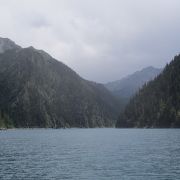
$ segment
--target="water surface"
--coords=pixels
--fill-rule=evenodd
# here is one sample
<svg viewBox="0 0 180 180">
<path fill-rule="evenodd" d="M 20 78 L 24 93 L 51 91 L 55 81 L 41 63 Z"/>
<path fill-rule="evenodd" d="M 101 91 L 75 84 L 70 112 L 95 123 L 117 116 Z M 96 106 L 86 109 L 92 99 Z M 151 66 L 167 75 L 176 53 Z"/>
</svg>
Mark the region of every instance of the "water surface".
<svg viewBox="0 0 180 180">
<path fill-rule="evenodd" d="M 11 179 L 13 180 L 36 179 L 40 180 L 53 179 L 73 179 L 78 180 L 82 179 L 97 180 L 105 179 L 136 180 L 180 180 L 180 129 L 110 129 L 59 129 L 55 130 L 51 129 L 17 130 L 0 131 L 0 179 L 5 180 Z"/>
</svg>

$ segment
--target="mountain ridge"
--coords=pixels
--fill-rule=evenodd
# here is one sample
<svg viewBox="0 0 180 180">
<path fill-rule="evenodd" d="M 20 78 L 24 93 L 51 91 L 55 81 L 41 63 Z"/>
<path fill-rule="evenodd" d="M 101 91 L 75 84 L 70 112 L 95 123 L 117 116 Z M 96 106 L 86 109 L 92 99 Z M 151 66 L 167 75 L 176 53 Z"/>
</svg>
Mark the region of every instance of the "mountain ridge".
<svg viewBox="0 0 180 180">
<path fill-rule="evenodd" d="M 154 78 L 163 70 L 159 68 L 155 68 L 151 66 L 147 66 L 149 67 L 144 68 L 141 70 L 135 72 L 119 80 L 110 82 L 106 84 L 105 85 L 106 88 L 114 94 L 114 96 L 118 98 L 125 103 L 123 104 L 126 105 L 131 97 L 146 83 Z"/>
<path fill-rule="evenodd" d="M 4 126 L 25 127 L 51 127 L 55 128 L 66 127 L 111 127 L 115 125 L 117 119 L 119 102 L 113 97 L 109 91 L 105 89 L 103 85 L 85 80 L 82 78 L 74 71 L 66 65 L 55 59 L 42 50 L 37 50 L 33 47 L 23 48 L 11 48 L 11 47 L 0 54 L 0 124 L 4 124 Z"/>
<path fill-rule="evenodd" d="M 15 49 L 17 50 L 21 48 L 19 45 L 18 45 L 13 41 L 8 38 L 4 38 L 0 37 L 0 53 L 3 53 L 8 50 Z"/>
</svg>

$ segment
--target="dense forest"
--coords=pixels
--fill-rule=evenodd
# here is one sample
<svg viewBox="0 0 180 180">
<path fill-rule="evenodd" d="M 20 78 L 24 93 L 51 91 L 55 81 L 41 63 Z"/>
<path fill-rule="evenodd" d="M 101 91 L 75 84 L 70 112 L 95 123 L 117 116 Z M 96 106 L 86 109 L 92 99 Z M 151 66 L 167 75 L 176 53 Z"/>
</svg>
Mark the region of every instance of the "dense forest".
<svg viewBox="0 0 180 180">
<path fill-rule="evenodd" d="M 67 66 L 51 57 L 49 54 L 41 50 L 37 50 L 32 47 L 26 48 L 22 48 L 16 45 L 10 40 L 2 38 L 0 40 L 0 127 L 51 127 L 55 128 L 66 127 L 114 127 L 118 116 L 119 103 L 103 85 L 85 80 L 82 78 L 75 72 Z"/>
<path fill-rule="evenodd" d="M 180 127 L 180 55 L 178 55 L 168 64 L 167 64 L 162 73 L 153 80 L 143 86 L 143 87 L 130 101 L 126 107 L 124 111 L 120 116 L 116 125 L 118 127 L 156 127 L 163 128 L 176 127 Z"/>
</svg>

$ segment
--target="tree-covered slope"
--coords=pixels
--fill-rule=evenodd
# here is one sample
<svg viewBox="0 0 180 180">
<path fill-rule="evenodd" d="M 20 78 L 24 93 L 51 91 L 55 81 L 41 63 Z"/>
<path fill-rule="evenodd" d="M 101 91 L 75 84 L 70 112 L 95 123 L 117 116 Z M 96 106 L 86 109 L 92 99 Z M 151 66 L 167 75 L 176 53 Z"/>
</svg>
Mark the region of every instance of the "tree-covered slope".
<svg viewBox="0 0 180 180">
<path fill-rule="evenodd" d="M 83 79 L 71 69 L 62 63 L 54 59 L 45 52 L 37 50 L 32 47 L 28 48 L 11 49 L 11 48 L 0 54 L 0 125 L 6 126 L 23 127 L 52 127 L 56 128 L 61 127 L 104 127 L 114 126 L 115 124 L 118 113 L 119 104 L 109 92 L 103 86 L 103 85 L 87 81 Z"/>
<path fill-rule="evenodd" d="M 116 126 L 119 127 L 176 127 L 180 127 L 180 55 L 174 57 L 170 64 L 168 64 L 160 75 L 152 81 L 143 86 L 143 88 L 131 99 L 129 103 L 126 107 L 124 112 L 120 116 Z"/>
</svg>

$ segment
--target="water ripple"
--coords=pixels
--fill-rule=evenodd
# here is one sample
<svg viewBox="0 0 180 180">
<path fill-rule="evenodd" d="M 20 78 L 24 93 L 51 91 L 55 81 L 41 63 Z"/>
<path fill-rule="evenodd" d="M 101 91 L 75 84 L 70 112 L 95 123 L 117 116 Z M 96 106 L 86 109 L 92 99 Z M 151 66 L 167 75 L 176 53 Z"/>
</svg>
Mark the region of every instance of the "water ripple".
<svg viewBox="0 0 180 180">
<path fill-rule="evenodd" d="M 139 180 L 180 180 L 180 131 L 177 129 L 67 129 L 65 130 L 61 129 L 57 130 L 47 129 L 35 129 L 33 130 L 16 130 L 0 131 L 0 179 L 5 180 L 17 180 L 32 179 L 47 180 L 51 179 L 55 180 L 64 179 L 75 179 L 79 180 L 83 179 L 96 180 L 106 179 Z"/>
</svg>

